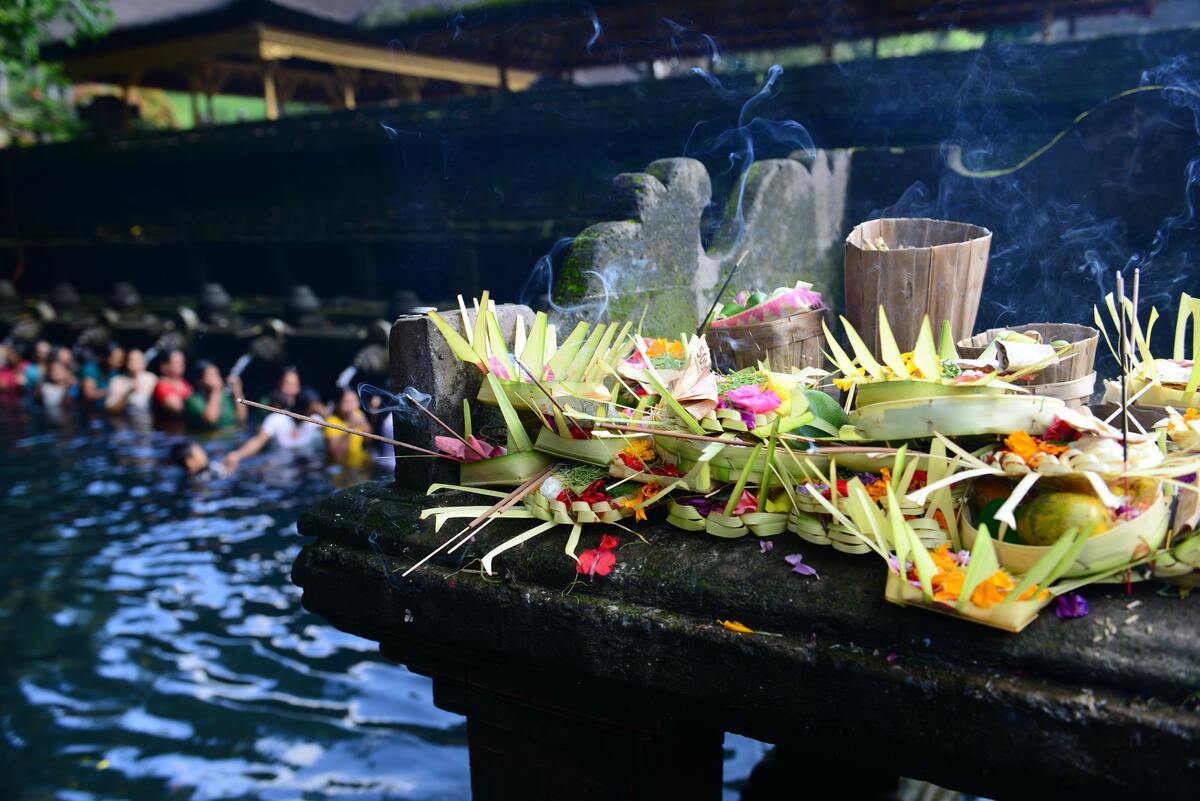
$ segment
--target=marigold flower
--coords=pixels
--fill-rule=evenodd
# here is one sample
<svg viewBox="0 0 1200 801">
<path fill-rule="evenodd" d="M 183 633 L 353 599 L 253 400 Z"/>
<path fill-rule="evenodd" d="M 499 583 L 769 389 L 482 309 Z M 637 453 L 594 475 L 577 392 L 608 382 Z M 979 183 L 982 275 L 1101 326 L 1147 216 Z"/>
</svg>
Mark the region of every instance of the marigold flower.
<svg viewBox="0 0 1200 801">
<path fill-rule="evenodd" d="M 931 582 L 934 590 L 934 600 L 939 602 L 952 603 L 957 601 L 961 593 L 965 579 L 965 575 L 960 569 L 955 569 L 936 573 Z"/>
<path fill-rule="evenodd" d="M 1036 466 L 1041 454 L 1037 443 L 1026 431 L 1016 431 L 1005 439 L 1004 443 L 1006 448 L 1019 457 L 1030 467 Z"/>
<path fill-rule="evenodd" d="M 987 609 L 1003 600 L 1006 595 L 1016 587 L 1015 583 L 1011 576 L 1004 570 L 1000 570 L 980 582 L 971 595 L 971 602 L 980 608 Z"/>
<path fill-rule="evenodd" d="M 647 515 L 644 507 L 638 506 L 660 491 L 658 485 L 654 484 L 643 484 L 640 488 L 637 493 L 621 500 L 621 504 L 623 508 L 633 508 L 635 521 L 643 521 L 647 520 Z"/>
<path fill-rule="evenodd" d="M 954 556 L 951 552 L 949 543 L 944 543 L 929 554 L 931 558 L 940 571 L 947 572 L 956 570 L 959 566 Z"/>
<path fill-rule="evenodd" d="M 656 454 L 650 441 L 646 439 L 634 439 L 629 441 L 629 445 L 620 452 L 621 456 L 627 456 L 636 462 L 641 463 L 642 467 L 632 467 L 632 469 L 645 469 L 645 466 L 652 462 L 656 459 Z M 628 466 L 629 460 L 623 459 L 623 460 Z"/>
</svg>

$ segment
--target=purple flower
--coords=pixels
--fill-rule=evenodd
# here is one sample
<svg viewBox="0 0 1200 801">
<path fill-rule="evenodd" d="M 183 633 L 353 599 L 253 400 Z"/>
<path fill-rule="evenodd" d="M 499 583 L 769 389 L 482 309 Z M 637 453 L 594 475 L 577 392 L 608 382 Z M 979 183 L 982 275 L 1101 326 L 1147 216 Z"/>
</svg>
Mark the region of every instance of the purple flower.
<svg viewBox="0 0 1200 801">
<path fill-rule="evenodd" d="M 795 553 L 784 557 L 785 561 L 792 566 L 792 572 L 807 576 L 813 576 L 819 579 L 817 572 L 813 567 L 803 563 L 801 554 Z"/>
<path fill-rule="evenodd" d="M 886 656 L 886 660 L 888 663 L 892 663 L 898 660 L 899 656 L 895 651 L 889 651 Z"/>
<path fill-rule="evenodd" d="M 958 565 L 961 567 L 966 567 L 970 564 L 971 552 L 966 550 L 961 550 L 954 553 L 953 557 Z"/>
<path fill-rule="evenodd" d="M 1071 592 L 1057 598 L 1055 602 L 1055 612 L 1058 618 L 1063 619 L 1079 618 L 1087 616 L 1089 612 L 1089 606 L 1087 600 L 1077 592 Z"/>
<path fill-rule="evenodd" d="M 870 486 L 881 480 L 881 476 L 871 473 L 860 473 L 856 475 L 865 486 Z"/>
<path fill-rule="evenodd" d="M 1187 475 L 1178 477 L 1178 481 L 1185 484 L 1195 484 L 1197 475 L 1196 473 L 1192 473 Z"/>
<path fill-rule="evenodd" d="M 760 540 L 759 544 L 760 546 L 760 552 L 764 554 L 770 553 L 774 547 L 774 543 L 769 540 Z"/>
<path fill-rule="evenodd" d="M 754 414 L 750 412 L 742 410 L 738 410 L 742 421 L 746 426 L 748 430 L 754 430 L 756 426 L 756 419 Z"/>
<path fill-rule="evenodd" d="M 705 497 L 693 497 L 680 500 L 678 503 L 694 507 L 702 517 L 707 517 L 715 507 L 717 502 Z"/>
</svg>

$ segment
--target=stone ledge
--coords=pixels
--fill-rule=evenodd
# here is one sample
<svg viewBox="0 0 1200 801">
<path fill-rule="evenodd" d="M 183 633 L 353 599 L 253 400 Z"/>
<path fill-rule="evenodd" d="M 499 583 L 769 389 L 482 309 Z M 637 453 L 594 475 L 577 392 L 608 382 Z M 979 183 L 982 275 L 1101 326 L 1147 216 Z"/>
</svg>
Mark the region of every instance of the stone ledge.
<svg viewBox="0 0 1200 801">
<path fill-rule="evenodd" d="M 293 569 L 293 580 L 305 590 L 304 606 L 347 631 L 381 642 L 394 658 L 418 660 L 430 650 L 458 654 L 465 671 L 492 662 L 537 675 L 611 680 L 636 692 L 662 693 L 666 704 L 691 710 L 725 729 L 822 753 L 835 750 L 908 775 L 995 796 L 1015 795 L 1041 781 L 1067 797 L 1187 798 L 1200 774 L 1200 715 L 1181 704 L 1200 684 L 1196 603 L 1161 597 L 1150 587 L 1090 593 L 1094 617 L 1124 620 L 1128 601 L 1139 598 L 1139 621 L 1154 626 L 1154 637 L 1121 629 L 1113 640 L 1091 642 L 1100 627 L 1090 620 L 1063 622 L 1049 615 L 1017 637 L 882 601 L 883 572 L 875 557 L 849 557 L 783 535 L 772 555 L 762 555 L 754 540 L 726 541 L 650 524 L 642 527 L 650 544 L 621 547 L 619 565 L 609 577 L 562 594 L 573 575 L 561 551 L 565 535 L 555 531 L 497 560 L 505 578 L 486 580 L 476 573 L 458 572 L 459 561 L 446 559 L 403 579 L 399 573 L 444 537 L 414 522 L 424 500 L 381 482 L 337 493 L 304 516 L 300 532 L 320 538 L 304 548 Z M 499 520 L 465 551 L 468 562 L 520 528 Z M 819 582 L 790 574 L 781 555 L 799 550 L 824 576 Z M 716 625 L 716 617 L 731 617 L 778 636 L 738 635 Z M 594 547 L 598 532 L 589 532 L 580 547 Z"/>
</svg>

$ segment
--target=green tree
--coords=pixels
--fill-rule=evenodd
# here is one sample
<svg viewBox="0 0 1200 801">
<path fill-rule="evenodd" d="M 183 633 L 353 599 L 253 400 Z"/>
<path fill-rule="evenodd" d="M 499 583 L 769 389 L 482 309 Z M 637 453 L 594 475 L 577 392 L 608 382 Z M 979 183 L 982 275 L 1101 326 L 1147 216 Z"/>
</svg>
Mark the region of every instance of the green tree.
<svg viewBox="0 0 1200 801">
<path fill-rule="evenodd" d="M 41 54 L 44 44 L 56 40 L 74 41 L 79 38 L 101 35 L 109 28 L 112 17 L 107 0 L 0 0 L 0 147 L 15 142 L 41 141 L 65 137 L 75 129 L 75 119 L 65 99 L 67 86 L 57 65 L 45 61 Z"/>
</svg>

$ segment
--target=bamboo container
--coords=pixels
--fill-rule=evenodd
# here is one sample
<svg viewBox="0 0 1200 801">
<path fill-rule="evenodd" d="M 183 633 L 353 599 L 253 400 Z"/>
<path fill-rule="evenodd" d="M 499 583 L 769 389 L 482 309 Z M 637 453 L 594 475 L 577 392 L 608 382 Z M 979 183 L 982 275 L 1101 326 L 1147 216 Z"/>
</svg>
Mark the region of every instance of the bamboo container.
<svg viewBox="0 0 1200 801">
<path fill-rule="evenodd" d="M 845 241 L 844 276 L 847 318 L 879 358 L 878 307 L 883 305 L 900 350 L 910 351 L 916 343 L 921 323 L 926 314 L 936 324 L 949 319 L 955 340 L 969 336 L 974 326 L 986 272 L 992 234 L 987 228 L 966 223 L 920 218 L 890 218 L 867 221 L 853 228 Z M 868 245 L 882 238 L 889 250 L 871 250 Z"/>
<path fill-rule="evenodd" d="M 1071 343 L 1073 349 L 1063 360 L 1040 371 L 1034 383 L 1028 385 L 1030 392 L 1035 395 L 1059 398 L 1069 406 L 1080 407 L 1087 404 L 1095 388 L 1096 377 L 1094 364 L 1099 335 L 1099 330 L 1088 326 L 1065 323 L 1035 323 L 1024 325 L 990 329 L 958 342 L 957 347 L 961 358 L 977 359 L 997 336 L 1006 331 L 1028 334 L 1036 333 L 1044 345 L 1059 339 Z"/>
<path fill-rule="evenodd" d="M 767 322 L 709 328 L 706 337 L 715 365 L 722 370 L 733 371 L 754 366 L 760 362 L 767 361 L 773 371 L 786 371 L 792 368 L 822 367 L 824 362 L 824 337 L 821 325 L 823 309 L 815 309 L 799 312 L 783 318 Z"/>
</svg>

